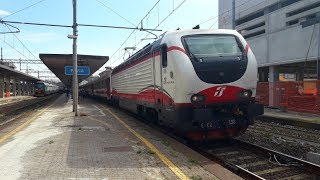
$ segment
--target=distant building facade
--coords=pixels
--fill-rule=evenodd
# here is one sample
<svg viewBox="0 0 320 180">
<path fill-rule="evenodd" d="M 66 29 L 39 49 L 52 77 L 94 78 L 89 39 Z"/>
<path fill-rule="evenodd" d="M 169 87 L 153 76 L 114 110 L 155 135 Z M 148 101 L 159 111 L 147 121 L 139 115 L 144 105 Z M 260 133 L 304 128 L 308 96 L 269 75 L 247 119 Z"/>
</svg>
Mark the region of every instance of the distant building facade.
<svg viewBox="0 0 320 180">
<path fill-rule="evenodd" d="M 259 67 L 259 77 L 260 81 L 275 81 L 279 80 L 279 73 L 294 74 L 296 80 L 302 80 L 308 78 L 319 78 L 319 63 L 317 60 L 319 56 L 320 46 L 319 47 L 320 39 L 320 0 L 236 0 L 236 29 L 246 38 L 257 59 Z M 232 29 L 232 0 L 219 0 L 219 29 Z"/>
</svg>

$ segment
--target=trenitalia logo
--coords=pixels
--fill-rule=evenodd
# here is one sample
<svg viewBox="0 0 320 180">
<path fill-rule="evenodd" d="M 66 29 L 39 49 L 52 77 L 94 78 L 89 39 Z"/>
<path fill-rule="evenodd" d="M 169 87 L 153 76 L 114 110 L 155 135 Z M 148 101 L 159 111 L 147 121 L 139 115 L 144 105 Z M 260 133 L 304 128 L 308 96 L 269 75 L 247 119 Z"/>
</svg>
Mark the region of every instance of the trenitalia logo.
<svg viewBox="0 0 320 180">
<path fill-rule="evenodd" d="M 217 86 L 215 93 L 214 92 L 214 97 L 221 97 L 226 89 L 226 86 L 219 86 L 218 88 Z"/>
</svg>

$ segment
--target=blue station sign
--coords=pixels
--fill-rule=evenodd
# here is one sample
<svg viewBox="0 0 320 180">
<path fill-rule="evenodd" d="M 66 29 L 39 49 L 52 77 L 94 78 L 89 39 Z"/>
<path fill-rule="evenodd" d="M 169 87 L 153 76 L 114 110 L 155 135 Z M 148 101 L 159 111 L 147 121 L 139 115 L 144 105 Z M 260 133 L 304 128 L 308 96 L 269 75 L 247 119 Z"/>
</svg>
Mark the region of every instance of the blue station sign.
<svg viewBox="0 0 320 180">
<path fill-rule="evenodd" d="M 78 75 L 90 75 L 90 67 L 88 66 L 78 66 Z M 65 66 L 65 75 L 73 75 L 73 67 L 71 66 Z"/>
</svg>

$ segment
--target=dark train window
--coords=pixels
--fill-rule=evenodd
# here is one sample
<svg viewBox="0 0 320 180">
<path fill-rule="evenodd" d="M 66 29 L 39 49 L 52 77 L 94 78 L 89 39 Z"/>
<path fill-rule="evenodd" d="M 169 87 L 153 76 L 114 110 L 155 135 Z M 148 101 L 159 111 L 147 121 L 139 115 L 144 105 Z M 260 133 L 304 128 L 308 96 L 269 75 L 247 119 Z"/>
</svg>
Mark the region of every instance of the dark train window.
<svg viewBox="0 0 320 180">
<path fill-rule="evenodd" d="M 167 46 L 165 45 L 163 45 L 160 50 L 161 57 L 162 63 L 162 67 L 167 67 Z"/>
</svg>

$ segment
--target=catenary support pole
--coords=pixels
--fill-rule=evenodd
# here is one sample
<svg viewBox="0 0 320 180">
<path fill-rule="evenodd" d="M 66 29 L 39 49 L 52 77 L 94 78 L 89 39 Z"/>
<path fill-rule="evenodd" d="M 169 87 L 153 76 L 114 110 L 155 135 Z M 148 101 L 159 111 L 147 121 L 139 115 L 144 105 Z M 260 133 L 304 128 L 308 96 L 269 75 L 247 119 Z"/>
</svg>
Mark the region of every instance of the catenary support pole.
<svg viewBox="0 0 320 180">
<path fill-rule="evenodd" d="M 319 26 L 318 39 L 318 54 L 317 57 L 318 55 L 317 60 L 317 80 L 320 80 L 320 21 L 318 25 Z"/>
<path fill-rule="evenodd" d="M 73 39 L 72 37 L 73 41 L 73 109 L 75 113 L 75 116 L 78 116 L 78 75 L 77 71 L 78 67 L 77 62 L 77 0 L 73 0 Z"/>
</svg>

